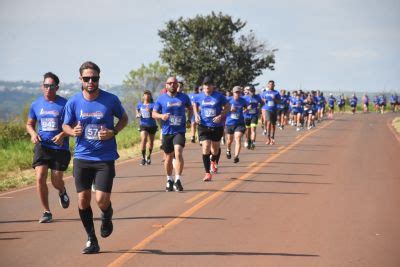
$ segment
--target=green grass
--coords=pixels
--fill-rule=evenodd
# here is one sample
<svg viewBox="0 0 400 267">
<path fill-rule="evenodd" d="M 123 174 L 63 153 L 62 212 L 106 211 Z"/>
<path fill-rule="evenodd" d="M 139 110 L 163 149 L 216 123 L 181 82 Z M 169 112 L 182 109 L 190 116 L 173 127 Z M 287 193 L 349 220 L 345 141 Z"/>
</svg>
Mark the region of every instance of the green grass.
<svg viewBox="0 0 400 267">
<path fill-rule="evenodd" d="M 30 136 L 26 132 L 24 123 L 16 123 L 0 123 L 0 191 L 4 191 L 10 189 L 32 184 L 35 182 L 35 175 L 34 171 L 31 167 L 33 154 L 33 145 L 30 140 Z M 140 143 L 140 134 L 136 123 L 131 123 L 120 132 L 117 137 L 117 142 L 118 150 L 121 155 L 121 160 L 138 155 L 138 151 L 134 148 Z M 73 152 L 74 144 L 74 138 L 70 138 L 70 144 L 71 152 Z M 67 171 L 66 170 L 66 175 L 71 174 L 72 168 L 72 159 Z"/>
</svg>

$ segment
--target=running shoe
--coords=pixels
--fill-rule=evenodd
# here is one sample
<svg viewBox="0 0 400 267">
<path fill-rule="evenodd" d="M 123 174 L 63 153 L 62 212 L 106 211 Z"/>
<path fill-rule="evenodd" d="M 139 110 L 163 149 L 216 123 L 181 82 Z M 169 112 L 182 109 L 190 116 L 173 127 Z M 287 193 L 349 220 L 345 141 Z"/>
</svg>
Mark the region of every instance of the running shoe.
<svg viewBox="0 0 400 267">
<path fill-rule="evenodd" d="M 65 188 L 64 187 L 64 192 L 61 194 L 59 194 L 59 202 L 61 206 L 65 209 L 69 207 L 70 201 L 70 200 Z"/>
<path fill-rule="evenodd" d="M 172 180 L 168 180 L 166 186 L 166 191 L 169 192 L 173 191 L 173 186 L 174 184 Z"/>
<path fill-rule="evenodd" d="M 274 138 L 271 138 L 270 143 L 270 145 L 274 145 L 275 143 L 275 142 Z"/>
<path fill-rule="evenodd" d="M 146 161 L 147 166 L 148 165 L 151 165 L 151 159 L 149 156 Z"/>
<path fill-rule="evenodd" d="M 231 159 L 231 152 L 232 151 L 228 150 L 227 149 L 226 154 L 227 159 Z"/>
<path fill-rule="evenodd" d="M 104 239 L 105 238 L 109 236 L 110 236 L 113 231 L 113 225 L 112 220 L 113 210 L 111 206 L 111 209 L 110 214 L 106 217 L 103 212 L 101 216 L 102 223 L 101 226 L 101 235 Z"/>
<path fill-rule="evenodd" d="M 183 191 L 183 187 L 179 178 L 178 180 L 176 180 L 173 186 L 174 190 L 177 191 Z"/>
<path fill-rule="evenodd" d="M 252 143 L 251 141 L 250 149 L 253 150 L 255 149 L 255 145 L 254 140 Z"/>
<path fill-rule="evenodd" d="M 39 220 L 39 223 L 50 223 L 52 220 L 52 216 L 51 212 L 47 211 L 45 211 L 42 216 Z"/>
<path fill-rule="evenodd" d="M 300 127 L 296 127 L 298 128 L 295 130 L 299 132 L 301 130 Z"/>
<path fill-rule="evenodd" d="M 271 141 L 271 140 L 272 139 L 268 138 L 265 144 L 268 145 L 270 145 Z"/>
<path fill-rule="evenodd" d="M 249 149 L 249 146 L 247 141 L 244 142 L 244 147 Z"/>
<path fill-rule="evenodd" d="M 86 247 L 82 250 L 82 254 L 91 254 L 98 253 L 100 250 L 100 246 L 99 248 L 98 241 L 95 239 L 89 239 L 86 243 Z"/>
<path fill-rule="evenodd" d="M 232 162 L 237 163 L 239 162 L 239 157 L 234 157 L 234 161 Z"/>
<path fill-rule="evenodd" d="M 195 143 L 196 141 L 195 142 L 195 138 L 196 137 L 192 136 L 191 141 L 191 143 Z"/>
<path fill-rule="evenodd" d="M 211 173 L 215 173 L 215 175 L 218 171 L 218 166 L 216 162 L 215 161 L 211 161 L 210 164 L 210 169 Z"/>
<path fill-rule="evenodd" d="M 144 158 L 142 158 L 140 164 L 142 166 L 146 165 L 146 159 Z"/>
<path fill-rule="evenodd" d="M 211 181 L 212 179 L 212 175 L 210 173 L 206 173 L 203 179 L 203 181 L 208 182 L 206 181 Z"/>
<path fill-rule="evenodd" d="M 267 136 L 267 131 L 265 129 L 263 132 L 264 137 L 265 136 Z"/>
</svg>

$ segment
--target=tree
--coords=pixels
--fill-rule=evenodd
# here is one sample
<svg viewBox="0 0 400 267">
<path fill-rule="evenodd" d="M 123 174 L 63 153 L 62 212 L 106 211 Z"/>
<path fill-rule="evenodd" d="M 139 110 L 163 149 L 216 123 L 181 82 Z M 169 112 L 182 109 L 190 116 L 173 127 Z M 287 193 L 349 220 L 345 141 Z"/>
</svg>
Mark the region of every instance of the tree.
<svg viewBox="0 0 400 267">
<path fill-rule="evenodd" d="M 211 15 L 203 16 L 198 15 L 194 18 L 185 20 L 181 17 L 176 21 L 171 20 L 166 23 L 166 28 L 159 31 L 159 35 L 164 46 L 160 53 L 162 60 L 169 65 L 171 71 L 185 78 L 188 83 L 194 85 L 198 85 L 206 75 L 212 75 L 217 85 L 221 87 L 231 88 L 236 85 L 245 85 L 249 84 L 266 69 L 274 70 L 276 48 L 272 50 L 267 50 L 266 44 L 256 40 L 255 34 L 251 31 L 246 35 L 239 35 L 239 32 L 245 27 L 246 23 L 239 20 L 233 21 L 231 16 L 220 13 L 217 16 L 213 11 Z"/>
<path fill-rule="evenodd" d="M 168 66 L 163 65 L 159 63 L 161 62 L 157 61 L 153 63 L 151 63 L 146 67 L 143 63 L 139 69 L 130 71 L 126 78 L 123 82 L 124 92 L 129 94 L 131 91 L 139 94 L 145 90 L 149 90 L 153 93 L 158 93 L 164 84 L 168 77 Z"/>
</svg>

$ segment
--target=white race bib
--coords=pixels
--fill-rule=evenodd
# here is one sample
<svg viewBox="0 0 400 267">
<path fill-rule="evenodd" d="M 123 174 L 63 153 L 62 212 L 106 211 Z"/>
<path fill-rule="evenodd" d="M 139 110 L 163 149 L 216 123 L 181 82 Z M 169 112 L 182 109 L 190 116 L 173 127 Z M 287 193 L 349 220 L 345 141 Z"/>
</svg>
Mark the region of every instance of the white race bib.
<svg viewBox="0 0 400 267">
<path fill-rule="evenodd" d="M 103 124 L 89 124 L 85 126 L 85 138 L 89 140 L 99 140 L 98 132 L 100 131 L 101 127 L 102 126 L 106 126 Z"/>
<path fill-rule="evenodd" d="M 150 118 L 150 112 L 149 111 L 145 109 L 141 109 L 141 114 L 142 118 L 146 119 L 149 118 Z"/>
<path fill-rule="evenodd" d="M 42 118 L 41 121 L 41 127 L 42 131 L 57 131 L 58 129 L 58 119 L 56 118 Z"/>
<path fill-rule="evenodd" d="M 231 119 L 238 120 L 240 116 L 240 114 L 238 113 L 231 113 L 230 116 Z"/>
<path fill-rule="evenodd" d="M 205 117 L 215 117 L 216 115 L 216 109 L 214 108 L 203 108 Z"/>
<path fill-rule="evenodd" d="M 248 112 L 248 114 L 256 114 L 257 112 L 257 110 L 255 109 L 249 109 Z"/>
<path fill-rule="evenodd" d="M 267 102 L 267 106 L 272 107 L 275 105 L 275 102 L 271 100 L 270 100 Z"/>
<path fill-rule="evenodd" d="M 182 122 L 182 116 L 170 115 L 169 118 L 169 124 L 172 126 L 180 126 Z"/>
</svg>

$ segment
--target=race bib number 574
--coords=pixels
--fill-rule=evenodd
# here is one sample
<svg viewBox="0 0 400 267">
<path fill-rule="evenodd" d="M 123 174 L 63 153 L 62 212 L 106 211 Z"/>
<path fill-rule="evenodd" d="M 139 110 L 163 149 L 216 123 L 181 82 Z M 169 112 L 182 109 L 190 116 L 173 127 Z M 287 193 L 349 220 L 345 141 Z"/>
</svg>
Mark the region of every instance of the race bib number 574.
<svg viewBox="0 0 400 267">
<path fill-rule="evenodd" d="M 100 131 L 101 127 L 102 126 L 106 126 L 103 124 L 87 124 L 85 128 L 85 138 L 89 140 L 99 140 L 98 132 Z"/>
</svg>

